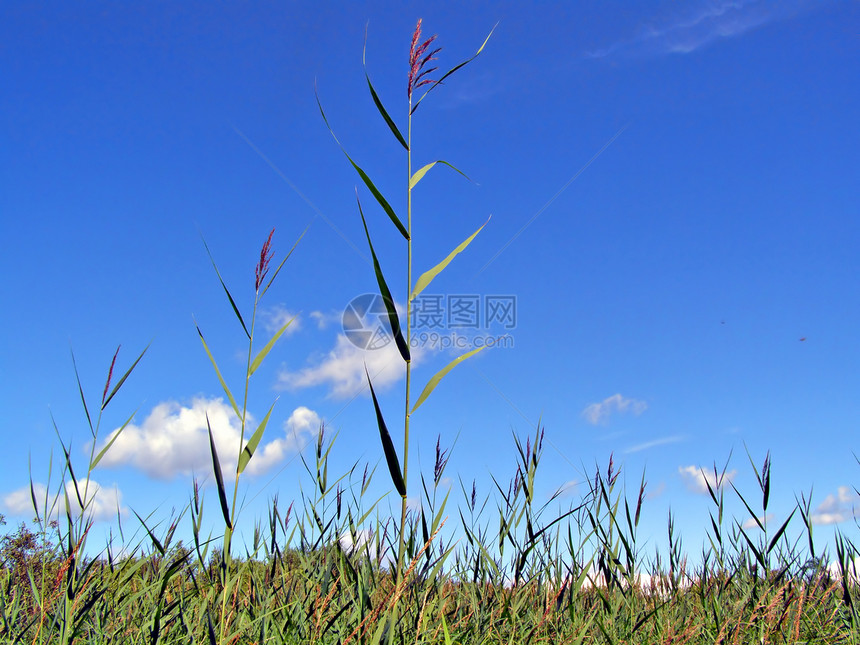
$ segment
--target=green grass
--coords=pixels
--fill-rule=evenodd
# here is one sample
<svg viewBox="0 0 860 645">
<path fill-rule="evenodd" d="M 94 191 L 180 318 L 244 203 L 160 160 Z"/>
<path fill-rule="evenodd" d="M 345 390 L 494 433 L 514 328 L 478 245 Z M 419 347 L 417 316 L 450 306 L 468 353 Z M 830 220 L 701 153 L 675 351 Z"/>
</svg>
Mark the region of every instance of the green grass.
<svg viewBox="0 0 860 645">
<path fill-rule="evenodd" d="M 725 515 L 725 495 L 730 488 L 753 518 L 767 515 L 771 491 L 770 456 L 760 469 L 750 460 L 759 487 L 753 503 L 715 469 L 707 547 L 695 559 L 684 553 L 670 514 L 666 553 L 646 553 L 638 533 L 647 489 L 644 476 L 632 497 L 619 486 L 619 474 L 611 459 L 605 470 L 596 468 L 582 497 L 562 511 L 559 494 L 539 503 L 534 494 L 545 434 L 541 427 L 524 440 L 514 437 L 511 479 L 494 478 L 492 494 L 481 495 L 462 478 L 453 490 L 442 483 L 449 456 L 438 441 L 432 472 L 409 472 L 409 422 L 451 369 L 478 352 L 465 352 L 428 380 L 416 399 L 412 393 L 410 303 L 482 231 L 484 224 L 413 282 L 412 251 L 413 189 L 437 163 L 464 174 L 442 159 L 413 170 L 412 130 L 415 111 L 430 91 L 481 53 L 490 36 L 471 58 L 436 77 L 434 37 L 421 42 L 420 20 L 410 48 L 406 137 L 401 132 L 366 76 L 370 96 L 398 145 L 406 151 L 405 224 L 356 161 L 343 150 L 367 190 L 405 240 L 406 324 L 401 322 L 360 202 L 358 207 L 393 335 L 406 369 L 400 453 L 367 377 L 390 484 L 402 502 L 392 518 L 368 494 L 377 468 L 359 462 L 336 478 L 329 476 L 329 458 L 340 446 L 321 428 L 312 454 L 301 458 L 309 479 L 305 494 L 285 507 L 274 500 L 266 518 L 257 518 L 250 544 L 237 545 L 233 536 L 242 522 L 237 504 L 239 481 L 265 433 L 274 403 L 257 427 L 246 427 L 251 379 L 291 323 L 261 341 L 254 335 L 260 303 L 284 267 L 289 251 L 270 276 L 273 233 L 263 244 L 255 272 L 251 313 L 247 317 L 211 261 L 247 343 L 245 376 L 237 389 L 225 380 L 199 326 L 198 336 L 242 430 L 230 491 L 210 430 L 210 452 L 223 529 L 217 537 L 203 534 L 203 499 L 196 482 L 188 503 L 164 525 L 138 515 L 141 539 L 123 535 L 103 548 L 88 543 L 95 492 L 90 476 L 133 414 L 96 455 L 102 415 L 147 350 L 114 382 L 115 353 L 97 409 L 90 404 L 78 379 L 80 396 L 93 443 L 86 469 L 75 469 L 69 447 L 61 441 L 63 455 L 60 482 L 40 496 L 31 484 L 35 526 L 19 525 L 0 541 L 0 637 L 4 642 L 33 644 L 282 643 L 645 643 L 860 643 L 857 582 L 846 574 L 859 549 L 840 532 L 830 549 L 815 546 L 809 502 L 803 496 L 790 514 L 771 526 L 761 524 L 751 529 Z M 421 497 L 420 509 L 407 506 L 407 489 Z M 835 557 L 842 575 L 835 575 L 823 564 Z M 176 538 L 179 525 L 193 538 L 187 545 Z M 789 528 L 804 537 L 790 542 Z"/>
</svg>

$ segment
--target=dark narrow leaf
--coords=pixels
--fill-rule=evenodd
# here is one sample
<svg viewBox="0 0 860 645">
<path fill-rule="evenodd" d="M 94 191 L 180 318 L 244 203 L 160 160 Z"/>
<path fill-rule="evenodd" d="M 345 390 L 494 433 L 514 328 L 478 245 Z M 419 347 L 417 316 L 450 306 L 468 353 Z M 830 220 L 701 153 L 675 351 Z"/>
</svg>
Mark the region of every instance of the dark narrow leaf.
<svg viewBox="0 0 860 645">
<path fill-rule="evenodd" d="M 386 306 L 389 321 L 396 344 L 404 361 L 409 362 L 411 359 L 409 347 L 403 335 L 393 298 L 385 280 L 377 257 L 374 250 L 358 195 L 356 190 L 357 202 L 371 252 L 376 276 L 381 295 Z"/>
<path fill-rule="evenodd" d="M 766 512 L 768 506 L 770 490 L 771 470 L 770 460 L 768 451 L 762 471 L 763 483 L 763 510 Z"/>
<path fill-rule="evenodd" d="M 118 381 L 105 400 L 101 407 L 103 411 L 122 386 L 126 380 L 142 358 L 152 343 L 149 343 L 144 349 L 131 366 Z"/>
<path fill-rule="evenodd" d="M 730 482 L 732 487 L 748 511 L 750 515 L 754 520 L 760 529 L 764 532 L 765 528 L 762 522 L 757 515 L 752 509 L 734 485 L 734 484 Z"/>
<path fill-rule="evenodd" d="M 133 509 L 131 510 L 136 516 L 148 534 L 153 544 L 162 556 L 165 554 L 165 548 L 159 540 L 148 526 L 143 518 Z"/>
<path fill-rule="evenodd" d="M 95 432 L 94 428 L 85 398 L 81 382 L 79 376 L 73 351 L 71 353 L 73 365 L 81 399 L 92 435 L 95 437 Z"/>
<path fill-rule="evenodd" d="M 209 640 L 210 645 L 217 645 L 217 641 L 211 616 L 211 611 L 207 609 L 206 615 L 207 621 L 207 629 Z"/>
<path fill-rule="evenodd" d="M 210 448 L 213 462 L 213 466 L 219 498 L 223 516 L 228 529 L 232 530 L 232 525 L 225 490 L 220 462 L 217 453 L 214 441 L 214 437 L 212 431 L 210 421 L 207 413 L 206 417 L 210 443 Z"/>
<path fill-rule="evenodd" d="M 391 131 L 403 147 L 408 151 L 409 149 L 408 144 L 400 132 L 393 120 L 385 109 L 374 88 L 370 80 L 366 65 L 367 27 L 365 33 L 365 38 L 362 61 L 368 86 L 375 105 Z"/>
<path fill-rule="evenodd" d="M 767 551 L 768 554 L 773 550 L 780 538 L 781 538 L 793 516 L 797 510 L 797 506 L 795 508 L 783 524 L 776 533 L 769 544 Z"/>
<path fill-rule="evenodd" d="M 397 216 L 393 209 L 384 197 L 376 187 L 362 168 L 355 163 L 340 143 L 329 124 L 324 112 L 318 95 L 315 90 L 316 99 L 323 119 L 330 132 L 338 145 L 356 171 L 392 221 L 407 241 L 410 239 L 409 232 Z"/>
<path fill-rule="evenodd" d="M 498 22 L 493 28 L 475 54 L 471 57 L 455 66 L 443 75 L 437 80 L 433 82 L 430 86 L 415 103 L 412 108 L 410 113 L 414 113 L 420 103 L 427 95 L 431 91 L 441 84 L 444 80 L 455 72 L 469 63 L 477 57 L 481 53 L 498 25 Z"/>
<path fill-rule="evenodd" d="M 201 233 L 201 238 L 214 268 L 217 276 L 224 290 L 228 297 L 235 314 L 240 322 L 247 337 L 251 340 L 251 335 L 237 306 L 219 271 L 208 246 Z"/>
<path fill-rule="evenodd" d="M 399 460 L 376 397 L 369 374 L 365 365 L 366 374 L 377 418 L 378 425 L 385 455 L 394 486 L 402 498 L 406 498 L 406 489 L 402 474 L 400 467 Z"/>
</svg>

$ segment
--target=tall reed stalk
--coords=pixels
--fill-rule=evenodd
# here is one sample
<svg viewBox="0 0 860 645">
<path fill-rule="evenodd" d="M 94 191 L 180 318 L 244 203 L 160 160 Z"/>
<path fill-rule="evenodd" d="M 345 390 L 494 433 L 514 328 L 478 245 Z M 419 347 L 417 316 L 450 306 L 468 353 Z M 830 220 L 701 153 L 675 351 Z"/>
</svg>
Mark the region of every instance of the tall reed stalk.
<svg viewBox="0 0 860 645">
<path fill-rule="evenodd" d="M 255 269 L 255 290 L 250 325 L 246 324 L 235 300 L 228 289 L 204 239 L 204 245 L 221 284 L 247 339 L 247 352 L 241 409 L 224 377 L 198 325 L 197 332 L 221 385 L 240 424 L 240 441 L 237 447 L 237 462 L 232 495 L 232 502 L 229 506 L 220 460 L 217 453 L 213 431 L 207 413 L 207 423 L 213 468 L 220 505 L 225 525 L 219 570 L 221 593 L 219 620 L 219 643 L 227 642 L 233 637 L 228 635 L 229 620 L 227 610 L 227 602 L 230 595 L 236 592 L 241 581 L 239 577 L 233 578 L 231 548 L 236 522 L 239 479 L 253 456 L 262 438 L 273 410 L 274 401 L 247 442 L 245 440 L 247 428 L 250 380 L 271 350 L 296 317 L 291 318 L 279 328 L 262 348 L 255 352 L 254 333 L 260 301 L 272 284 L 304 233 L 299 238 L 277 267 L 270 279 L 266 282 L 273 254 L 271 245 L 274 228 L 260 250 L 260 256 Z M 208 618 L 212 632 L 211 613 Z"/>
<path fill-rule="evenodd" d="M 385 456 L 394 486 L 401 498 L 398 540 L 394 580 L 396 588 L 403 581 L 406 550 L 407 500 L 409 461 L 410 422 L 413 414 L 432 392 L 444 376 L 459 363 L 479 352 L 483 347 L 458 356 L 429 380 L 416 401 L 412 401 L 412 328 L 411 324 L 412 302 L 453 259 L 468 246 L 486 224 L 482 225 L 435 266 L 422 274 L 413 285 L 413 190 L 428 171 L 437 164 L 446 165 L 465 177 L 464 173 L 445 160 L 431 161 L 413 173 L 413 154 L 412 139 L 414 114 L 425 97 L 445 80 L 479 55 L 492 35 L 492 31 L 472 57 L 454 66 L 435 80 L 428 77 L 438 69 L 427 66 L 435 59 L 441 48 L 430 49 L 437 36 L 421 41 L 421 22 L 419 18 L 413 33 L 409 52 L 407 128 L 405 138 L 385 108 L 366 71 L 366 46 L 363 59 L 367 84 L 374 104 L 393 135 L 406 152 L 406 204 L 407 216 L 405 225 L 365 171 L 352 159 L 337 139 L 317 98 L 324 122 L 365 185 L 405 240 L 407 248 L 407 258 L 405 270 L 406 286 L 405 331 L 372 243 L 366 219 L 356 190 L 358 207 L 373 260 L 374 270 L 381 296 L 385 304 L 392 335 L 405 366 L 405 382 L 402 457 L 402 465 L 387 427 L 368 372 L 367 377 Z M 418 97 L 416 90 L 427 87 Z M 391 613 L 396 616 L 396 602 Z"/>
</svg>

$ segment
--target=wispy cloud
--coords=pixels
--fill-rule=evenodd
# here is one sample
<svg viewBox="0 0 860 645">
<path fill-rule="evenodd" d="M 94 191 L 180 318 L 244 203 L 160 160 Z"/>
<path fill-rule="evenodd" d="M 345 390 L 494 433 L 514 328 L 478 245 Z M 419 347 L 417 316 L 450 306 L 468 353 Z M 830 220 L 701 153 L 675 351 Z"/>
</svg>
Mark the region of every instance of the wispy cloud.
<svg viewBox="0 0 860 645">
<path fill-rule="evenodd" d="M 588 422 L 594 425 L 606 422 L 611 414 L 615 412 L 624 413 L 628 412 L 638 416 L 648 408 L 646 402 L 624 397 L 619 393 L 609 397 L 598 403 L 593 403 L 589 405 L 583 410 L 582 415 Z"/>
<path fill-rule="evenodd" d="M 860 497 L 855 490 L 847 486 L 840 486 L 835 494 L 829 494 L 811 515 L 811 519 L 814 524 L 825 525 L 840 523 L 852 518 L 860 516 Z"/>
<path fill-rule="evenodd" d="M 680 442 L 686 439 L 686 437 L 682 435 L 673 435 L 638 444 L 626 449 L 624 454 L 630 454 L 646 450 L 658 446 Z"/>
<path fill-rule="evenodd" d="M 577 489 L 578 485 L 578 480 L 569 480 L 561 485 L 558 489 L 554 495 L 557 497 L 564 498 L 570 497 L 574 495 Z"/>
<path fill-rule="evenodd" d="M 157 404 L 140 425 L 131 424 L 125 428 L 101 461 L 100 467 L 116 467 L 130 465 L 157 479 L 171 479 L 179 474 L 209 473 L 212 466 L 209 446 L 207 416 L 225 475 L 235 473 L 241 437 L 240 424 L 231 406 L 220 398 L 209 399 L 198 396 L 188 406 L 171 401 Z M 319 429 L 320 419 L 316 413 L 304 406 L 295 409 L 283 425 L 283 435 L 260 445 L 248 465 L 246 472 L 250 474 L 261 474 L 282 461 L 287 454 L 297 452 L 315 438 Z M 249 415 L 245 426 L 256 430 L 257 422 Z M 113 431 L 103 443 L 101 447 L 111 440 L 117 431 Z M 246 432 L 245 443 L 252 432 Z"/>
<path fill-rule="evenodd" d="M 708 494 L 708 483 L 714 491 L 729 484 L 735 477 L 738 471 L 734 470 L 723 473 L 715 473 L 714 469 L 704 469 L 698 466 L 690 465 L 691 466 L 679 467 L 678 471 L 682 479 L 689 490 L 698 494 Z"/>
<path fill-rule="evenodd" d="M 122 506 L 122 493 L 117 486 L 105 487 L 90 478 L 87 488 L 84 504 L 88 518 L 94 521 L 110 520 L 117 517 L 118 513 L 123 516 L 128 515 L 128 509 Z M 33 516 L 34 512 L 30 487 L 26 486 L 3 496 L 3 505 L 7 512 L 19 515 Z M 73 481 L 68 481 L 65 485 L 65 491 L 68 496 L 72 517 L 80 517 L 81 508 Z M 58 518 L 61 509 L 65 510 L 64 501 L 48 494 L 48 503 L 52 508 L 38 510 L 41 515 L 46 509 L 52 518 Z M 37 502 L 46 499 L 47 488 L 43 483 L 34 482 L 33 489 Z M 80 480 L 78 491 L 84 497 L 84 482 Z"/>
<path fill-rule="evenodd" d="M 265 328 L 270 334 L 274 334 L 284 326 L 287 322 L 292 321 L 283 334 L 290 335 L 301 329 L 301 320 L 296 313 L 289 311 L 282 305 L 277 305 L 267 309 L 263 312 L 261 317 Z"/>
<path fill-rule="evenodd" d="M 316 324 L 318 329 L 323 330 L 332 324 L 336 324 L 340 325 L 342 320 L 343 312 L 339 312 L 325 313 L 317 310 L 310 312 L 309 316 Z"/>
<path fill-rule="evenodd" d="M 630 57 L 669 54 L 688 54 L 716 41 L 740 36 L 756 28 L 772 22 L 793 17 L 803 10 L 824 4 L 806 0 L 720 0 L 716 1 L 671 5 L 675 9 L 675 13 L 654 18 L 631 37 L 620 40 L 605 48 L 586 53 L 587 58 L 604 58 L 614 56 L 626 56 Z"/>
</svg>

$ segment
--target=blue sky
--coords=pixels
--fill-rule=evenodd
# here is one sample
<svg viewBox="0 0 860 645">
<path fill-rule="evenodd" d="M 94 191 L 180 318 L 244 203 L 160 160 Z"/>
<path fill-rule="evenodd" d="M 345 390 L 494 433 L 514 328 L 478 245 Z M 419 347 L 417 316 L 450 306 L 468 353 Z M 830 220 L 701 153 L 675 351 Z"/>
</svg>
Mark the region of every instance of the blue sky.
<svg viewBox="0 0 860 645">
<path fill-rule="evenodd" d="M 100 443 L 136 409 L 134 421 L 95 472 L 99 526 L 109 531 L 119 510 L 162 517 L 187 503 L 194 474 L 211 482 L 204 413 L 212 418 L 227 471 L 239 436 L 194 326 L 198 323 L 233 390 L 240 391 L 247 346 L 201 243 L 201 232 L 246 317 L 254 302 L 254 267 L 271 228 L 277 261 L 309 229 L 260 306 L 258 339 L 294 314 L 298 317 L 252 380 L 249 410 L 258 421 L 278 396 L 267 434 L 240 487 L 247 503 L 239 522 L 250 528 L 277 493 L 283 506 L 312 485 L 296 454 L 323 422 L 337 436 L 330 472 L 342 472 L 357 461 L 380 465 L 375 485 L 381 495 L 389 488 L 373 409 L 361 376 L 368 363 L 399 450 L 404 384 L 394 345 L 363 353 L 343 334 L 342 313 L 352 299 L 377 290 L 354 193 L 359 180 L 320 119 L 313 84 L 340 141 L 405 219 L 406 157 L 372 105 L 361 67 L 366 26 L 368 73 L 391 115 L 405 131 L 409 41 L 417 19 L 437 39 L 443 69 L 469 57 L 499 22 L 483 54 L 427 97 L 412 123 L 415 166 L 443 158 L 469 174 L 471 183 L 445 167 L 435 167 L 414 190 L 414 264 L 417 277 L 493 216 L 477 238 L 426 291 L 448 306 L 458 298 L 515 297 L 516 326 L 461 329 L 467 337 L 510 334 L 509 346 L 489 349 L 452 370 L 413 418 L 410 464 L 430 474 L 437 435 L 453 451 L 446 476 L 476 482 L 481 495 L 515 474 L 514 433 L 524 438 L 543 423 L 547 440 L 537 486 L 542 499 L 567 486 L 565 504 L 577 500 L 595 464 L 620 463 L 634 497 L 644 468 L 649 486 L 641 534 L 658 545 L 671 506 L 689 551 L 699 552 L 708 508 L 700 471 L 728 462 L 728 479 L 756 502 L 756 481 L 745 449 L 760 468 L 768 450 L 773 458 L 772 520 L 778 527 L 801 493 L 812 494 L 819 535 L 855 529 L 860 366 L 860 264 L 857 4 L 798 0 L 793 2 L 501 3 L 282 3 L 6 4 L 0 32 L 4 91 L 0 97 L 0 224 L 3 303 L 0 379 L 6 459 L 0 477 L 0 510 L 10 521 L 28 520 L 28 458 L 36 484 L 45 484 L 52 449 L 56 484 L 60 451 L 51 416 L 83 472 L 91 439 L 76 388 L 71 347 L 89 403 L 96 408 L 116 345 L 119 375 L 151 341 L 147 354 L 104 414 Z M 405 304 L 405 244 L 365 187 L 359 187 L 368 225 L 396 301 Z M 424 344 L 417 352 L 413 392 L 457 354 Z M 210 486 L 208 517 L 219 519 Z M 447 339 L 455 328 L 433 329 Z"/>
</svg>

